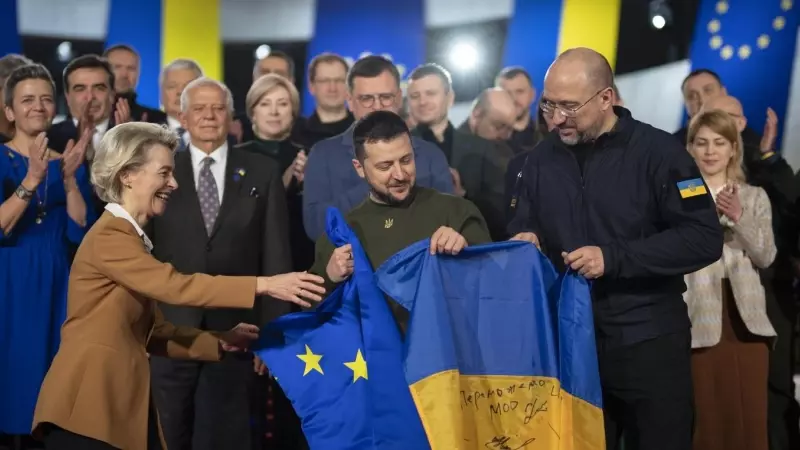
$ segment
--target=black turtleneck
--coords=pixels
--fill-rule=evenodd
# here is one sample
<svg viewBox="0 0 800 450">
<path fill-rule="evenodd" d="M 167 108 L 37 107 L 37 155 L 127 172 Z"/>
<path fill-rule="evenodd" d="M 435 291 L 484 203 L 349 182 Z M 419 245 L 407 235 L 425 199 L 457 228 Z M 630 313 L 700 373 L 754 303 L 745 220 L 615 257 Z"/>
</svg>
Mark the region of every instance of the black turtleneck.
<svg viewBox="0 0 800 450">
<path fill-rule="evenodd" d="M 426 141 L 430 142 L 438 146 L 446 156 L 448 163 L 452 163 L 453 145 L 453 141 L 454 127 L 449 121 L 443 135 L 443 140 L 440 142 L 431 128 L 427 125 L 421 124 L 417 127 L 421 137 Z"/>
<path fill-rule="evenodd" d="M 318 142 L 344 133 L 355 121 L 354 116 L 348 111 L 344 119 L 334 122 L 323 123 L 320 119 L 316 111 L 305 119 L 298 120 L 293 131 L 293 138 L 296 142 L 309 149 Z"/>
</svg>

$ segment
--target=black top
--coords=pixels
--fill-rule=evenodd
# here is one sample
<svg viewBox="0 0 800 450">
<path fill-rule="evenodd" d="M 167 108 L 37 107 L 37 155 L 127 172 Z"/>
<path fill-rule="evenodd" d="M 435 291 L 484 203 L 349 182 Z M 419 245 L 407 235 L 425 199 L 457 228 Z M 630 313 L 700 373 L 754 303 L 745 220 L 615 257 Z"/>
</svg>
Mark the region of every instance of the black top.
<svg viewBox="0 0 800 450">
<path fill-rule="evenodd" d="M 417 126 L 418 133 L 423 139 L 436 145 L 440 148 L 445 155 L 448 163 L 452 165 L 453 158 L 454 132 L 454 128 L 449 121 L 443 135 L 444 140 L 440 142 L 435 134 L 429 126 L 421 124 Z"/>
<path fill-rule="evenodd" d="M 533 149 L 536 145 L 543 137 L 537 128 L 536 117 L 531 117 L 525 129 L 521 130 L 514 130 L 508 142 L 512 149 L 518 154 Z"/>
<path fill-rule="evenodd" d="M 592 290 L 598 344 L 605 348 L 631 344 L 686 329 L 690 326 L 686 305 L 682 297 L 685 287 L 683 276 L 718 260 L 722 254 L 723 234 L 713 202 L 707 188 L 698 190 L 697 185 L 704 186 L 699 170 L 686 149 L 667 133 L 632 118 L 628 109 L 614 107 L 619 119 L 614 129 L 595 140 L 587 152 L 583 172 L 579 167 L 576 157 L 555 133 L 551 133 L 530 154 L 523 170 L 523 186 L 516 217 L 510 226 L 510 232 L 534 231 L 539 238 L 543 251 L 555 266 L 564 270 L 562 254 L 586 246 L 596 246 L 601 249 L 604 261 L 604 275 L 593 283 Z"/>
<path fill-rule="evenodd" d="M 308 238 L 303 227 L 302 208 L 302 189 L 303 185 L 293 178 L 291 183 L 286 189 L 286 200 L 289 216 L 289 231 L 293 264 L 293 271 L 304 271 L 310 268 L 314 260 L 314 242 Z M 257 138 L 248 142 L 240 144 L 237 148 L 267 156 L 277 163 L 280 176 L 290 167 L 299 151 L 304 149 L 299 147 L 289 139 L 282 141 L 265 140 Z"/>
</svg>

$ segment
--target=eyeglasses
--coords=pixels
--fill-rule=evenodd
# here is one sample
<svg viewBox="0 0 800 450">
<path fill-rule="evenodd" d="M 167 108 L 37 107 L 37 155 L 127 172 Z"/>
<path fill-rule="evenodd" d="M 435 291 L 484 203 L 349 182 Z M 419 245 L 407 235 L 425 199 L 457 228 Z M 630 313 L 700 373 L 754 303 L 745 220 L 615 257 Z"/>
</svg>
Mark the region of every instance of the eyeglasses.
<svg viewBox="0 0 800 450">
<path fill-rule="evenodd" d="M 395 93 L 380 93 L 382 94 L 365 95 L 361 95 L 357 96 L 357 100 L 360 105 L 365 108 L 369 108 L 373 107 L 377 99 L 381 107 L 388 107 L 393 105 L 395 101 L 397 94 Z"/>
<path fill-rule="evenodd" d="M 546 117 L 550 118 L 554 117 L 555 112 L 558 111 L 564 118 L 575 118 L 580 110 L 581 109 L 600 94 L 610 88 L 606 87 L 598 91 L 583 103 L 575 108 L 571 108 L 548 101 L 542 101 L 539 106 Z"/>
<path fill-rule="evenodd" d="M 313 82 L 313 83 L 323 85 L 333 84 L 334 85 L 344 85 L 347 79 L 343 78 L 316 78 Z"/>
</svg>

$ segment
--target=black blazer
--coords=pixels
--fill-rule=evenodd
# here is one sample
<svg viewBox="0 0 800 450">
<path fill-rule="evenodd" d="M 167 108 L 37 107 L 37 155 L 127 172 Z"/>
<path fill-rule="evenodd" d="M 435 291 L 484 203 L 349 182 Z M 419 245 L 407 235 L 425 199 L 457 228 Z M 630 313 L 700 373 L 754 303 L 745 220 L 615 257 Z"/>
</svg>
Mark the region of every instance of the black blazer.
<svg viewBox="0 0 800 450">
<path fill-rule="evenodd" d="M 505 185 L 505 175 L 508 164 L 513 155 L 513 151 L 503 142 L 497 142 L 486 140 L 462 128 L 453 129 L 453 139 L 450 166 L 458 171 L 463 187 L 466 192 L 466 198 L 476 205 L 486 221 L 493 240 L 497 241 L 506 239 L 507 234 L 506 230 L 507 226 L 504 201 Z M 412 134 L 422 136 L 420 129 L 415 128 Z"/>
<path fill-rule="evenodd" d="M 171 263 L 178 271 L 186 274 L 201 273 L 216 275 L 274 275 L 291 271 L 292 265 L 289 243 L 288 216 L 285 195 L 276 164 L 269 158 L 230 147 L 227 158 L 224 193 L 219 213 L 210 237 L 207 234 L 202 217 L 189 152 L 175 153 L 175 177 L 179 186 L 172 196 L 164 214 L 152 220 L 147 232 L 154 245 L 153 255 L 162 261 Z M 256 307 L 250 311 L 235 309 L 207 309 L 159 304 L 167 321 L 175 324 L 222 331 L 229 329 L 241 322 L 252 323 L 259 326 L 289 311 L 289 303 L 267 298 L 256 301 Z"/>
</svg>

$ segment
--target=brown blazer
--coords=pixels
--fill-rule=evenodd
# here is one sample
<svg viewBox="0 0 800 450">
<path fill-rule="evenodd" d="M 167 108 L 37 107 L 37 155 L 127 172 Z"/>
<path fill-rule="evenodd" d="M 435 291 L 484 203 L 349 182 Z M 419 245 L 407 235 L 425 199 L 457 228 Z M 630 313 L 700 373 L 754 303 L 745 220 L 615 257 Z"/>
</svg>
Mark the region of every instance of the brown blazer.
<svg viewBox="0 0 800 450">
<path fill-rule="evenodd" d="M 252 308 L 255 297 L 255 277 L 213 277 L 205 274 L 185 275 L 178 273 L 171 265 L 159 262 L 151 256 L 131 223 L 106 212 L 86 235 L 75 257 L 69 281 L 67 318 L 61 329 L 61 345 L 43 383 L 38 399 L 33 422 L 34 434 L 41 435 L 41 424 L 51 423 L 72 432 L 99 440 L 124 450 L 146 450 L 150 400 L 150 367 L 147 353 L 176 358 L 219 360 L 219 341 L 215 335 L 192 328 L 177 327 L 165 322 L 156 305 L 156 301 L 178 305 L 207 307 Z"/>
</svg>

